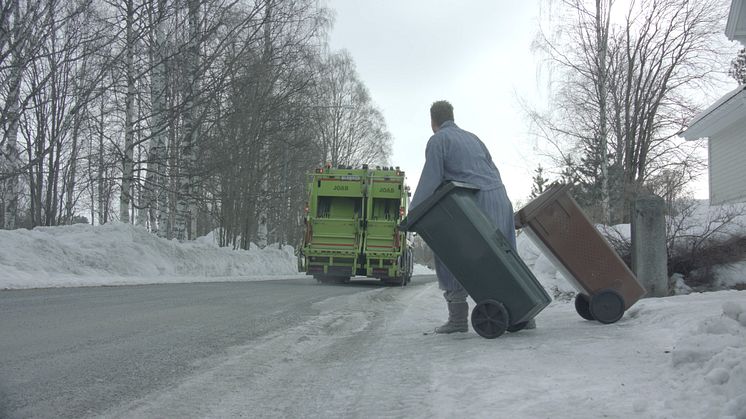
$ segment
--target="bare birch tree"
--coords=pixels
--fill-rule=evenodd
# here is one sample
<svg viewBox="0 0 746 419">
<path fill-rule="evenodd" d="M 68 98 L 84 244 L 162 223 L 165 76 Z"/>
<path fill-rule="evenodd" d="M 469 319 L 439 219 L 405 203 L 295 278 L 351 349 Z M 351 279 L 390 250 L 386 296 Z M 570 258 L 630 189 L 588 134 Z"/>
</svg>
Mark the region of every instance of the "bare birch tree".
<svg viewBox="0 0 746 419">
<path fill-rule="evenodd" d="M 314 107 L 315 114 L 314 120 L 317 131 L 317 140 L 320 150 L 321 164 L 328 163 L 335 167 L 339 165 L 385 164 L 390 153 L 391 139 L 390 135 L 386 130 L 382 114 L 373 105 L 367 90 L 358 77 L 352 59 L 346 51 L 330 54 L 319 66 L 320 80 L 317 87 L 318 104 Z"/>
<path fill-rule="evenodd" d="M 149 5 L 149 10 L 151 33 L 149 55 L 152 72 L 150 87 L 152 143 L 148 155 L 148 167 L 147 182 L 149 186 L 147 203 L 149 211 L 151 231 L 164 238 L 167 233 L 165 222 L 168 203 L 166 189 L 167 189 L 165 168 L 167 135 L 166 111 L 167 107 L 166 94 L 166 47 L 166 25 L 167 19 L 166 0 L 152 0 Z"/>
<path fill-rule="evenodd" d="M 135 7 L 134 0 L 126 0 L 124 5 L 125 31 L 125 52 L 124 56 L 125 62 L 124 76 L 126 80 L 124 136 L 124 144 L 122 156 L 122 180 L 120 194 L 120 221 L 124 223 L 130 223 L 130 204 L 132 197 L 133 172 L 135 101 L 135 69 L 134 65 L 135 55 L 136 31 L 134 27 L 135 23 Z"/>
<path fill-rule="evenodd" d="M 92 223 L 104 224 L 114 219 L 139 224 L 166 238 L 190 239 L 219 227 L 221 243 L 247 249 L 251 243 L 297 243 L 305 197 L 305 173 L 334 156 L 336 164 L 384 164 L 390 153 L 391 138 L 382 116 L 356 72 L 349 55 L 329 53 L 326 44 L 330 13 L 315 0 L 124 0 L 11 0 L 0 3 L 0 120 L 3 130 L 0 160 L 0 213 L 11 213 L 18 207 L 17 216 L 3 217 L 3 227 L 24 219 L 24 226 L 53 225 L 82 220 L 81 214 L 88 214 Z M 345 56 L 336 69 L 332 63 L 338 56 Z"/>
<path fill-rule="evenodd" d="M 601 210 L 596 219 L 606 222 L 619 222 L 628 220 L 630 202 L 646 183 L 664 171 L 675 169 L 690 179 L 700 173 L 703 166 L 691 144 L 680 141 L 677 136 L 696 112 L 698 100 L 689 92 L 713 82 L 715 73 L 724 71 L 722 45 L 718 41 L 724 16 L 723 3 L 718 0 L 691 2 L 683 0 L 641 0 L 616 4 L 611 1 L 564 0 L 560 2 L 560 10 L 568 19 L 554 32 L 543 32 L 537 44 L 547 55 L 550 65 L 556 71 L 559 88 L 554 92 L 550 112 L 531 114 L 542 136 L 556 146 L 561 162 L 569 162 L 583 181 L 581 195 L 586 194 L 588 203 L 601 201 Z M 623 12 L 623 18 L 612 20 L 619 12 Z M 544 33 L 562 34 L 563 37 Z M 574 154 L 582 158 L 570 158 Z"/>
<path fill-rule="evenodd" d="M 8 91 L 3 112 L 7 117 L 2 118 L 4 127 L 3 134 L 0 161 L 0 181 L 2 185 L 0 189 L 0 201 L 2 201 L 3 229 L 14 229 L 17 216 L 18 200 L 19 193 L 18 188 L 20 172 L 20 160 L 18 148 L 18 135 L 20 115 L 20 93 L 22 76 L 25 67 L 24 58 L 24 50 L 29 38 L 21 18 L 20 0 L 12 0 L 2 7 L 0 23 L 1 27 L 0 50 L 4 55 L 10 55 L 11 62 L 7 80 L 7 87 Z"/>
</svg>

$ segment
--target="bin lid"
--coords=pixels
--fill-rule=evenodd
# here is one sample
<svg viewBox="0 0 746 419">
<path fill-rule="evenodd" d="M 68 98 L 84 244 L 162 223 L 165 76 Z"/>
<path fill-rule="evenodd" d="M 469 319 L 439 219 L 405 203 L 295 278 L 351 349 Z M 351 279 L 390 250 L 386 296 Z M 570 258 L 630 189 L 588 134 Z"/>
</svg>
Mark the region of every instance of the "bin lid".
<svg viewBox="0 0 746 419">
<path fill-rule="evenodd" d="M 514 224 L 516 229 L 520 229 L 538 215 L 543 209 L 561 196 L 561 195 L 569 192 L 573 185 L 569 184 L 557 184 L 552 186 L 543 193 L 531 201 L 514 214 Z"/>
<path fill-rule="evenodd" d="M 475 193 L 481 189 L 473 184 L 455 181 L 446 181 L 439 186 L 432 195 L 427 198 L 420 204 L 411 210 L 409 212 L 405 220 L 405 223 L 400 226 L 403 230 L 411 231 L 413 226 L 427 213 L 444 197 L 455 189 L 467 190 Z"/>
</svg>

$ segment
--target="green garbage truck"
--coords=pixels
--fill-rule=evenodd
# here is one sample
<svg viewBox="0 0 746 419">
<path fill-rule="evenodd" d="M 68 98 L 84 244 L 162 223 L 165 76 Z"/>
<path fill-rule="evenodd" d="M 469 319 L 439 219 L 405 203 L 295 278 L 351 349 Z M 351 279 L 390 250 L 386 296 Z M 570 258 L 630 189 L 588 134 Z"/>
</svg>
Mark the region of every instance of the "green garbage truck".
<svg viewBox="0 0 746 419">
<path fill-rule="evenodd" d="M 305 232 L 298 257 L 300 271 L 312 276 L 320 282 L 346 283 L 354 276 L 377 278 L 384 284 L 406 285 L 411 279 L 413 264 L 413 254 L 407 233 L 399 230 L 399 224 L 407 212 L 410 192 L 405 184 L 405 173 L 397 167 L 380 167 L 370 168 L 364 165 L 360 168 L 327 165 L 308 174 L 307 192 L 308 196 L 304 218 Z"/>
</svg>

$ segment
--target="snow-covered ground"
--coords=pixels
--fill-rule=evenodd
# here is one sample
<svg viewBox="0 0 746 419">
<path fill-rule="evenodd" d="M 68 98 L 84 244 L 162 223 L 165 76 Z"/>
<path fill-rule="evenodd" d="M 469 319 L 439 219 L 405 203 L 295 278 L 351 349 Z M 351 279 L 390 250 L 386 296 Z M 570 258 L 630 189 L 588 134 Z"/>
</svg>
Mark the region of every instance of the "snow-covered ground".
<svg viewBox="0 0 746 419">
<path fill-rule="evenodd" d="M 196 418 L 248 417 L 363 418 L 672 418 L 746 418 L 746 291 L 727 291 L 639 301 L 620 322 L 608 326 L 582 320 L 567 302 L 554 302 L 537 317 L 538 329 L 505 335 L 495 340 L 484 339 L 472 332 L 454 335 L 422 335 L 444 320 L 444 302 L 434 282 L 423 287 L 385 288 L 327 300 L 317 306 L 321 314 L 296 327 L 235 348 L 177 386 L 108 412 L 103 417 L 173 417 Z"/>
<path fill-rule="evenodd" d="M 126 224 L 117 223 L 97 226 L 83 224 L 55 227 L 38 227 L 32 230 L 0 230 L 0 289 L 141 284 L 163 283 L 262 280 L 298 276 L 297 263 L 292 246 L 270 246 L 264 249 L 236 250 L 218 247 L 209 236 L 185 243 L 159 238 L 142 228 Z"/>
<path fill-rule="evenodd" d="M 208 360 L 198 374 L 173 387 L 105 414 L 112 417 L 423 417 L 601 418 L 746 418 L 746 291 L 725 291 L 641 300 L 617 323 L 608 325 L 585 321 L 576 314 L 569 296 L 575 291 L 525 238 L 519 235 L 519 252 L 555 301 L 537 316 L 538 328 L 487 340 L 472 332 L 454 335 L 422 335 L 445 320 L 445 305 L 435 282 L 415 287 L 373 289 L 349 296 L 331 298 L 318 305 L 321 314 L 302 323 L 289 332 L 267 336 L 235 348 L 222 358 Z M 208 240 L 184 243 L 159 239 L 138 228 L 122 224 L 93 227 L 84 225 L 0 232 L 0 288 L 19 288 L 266 279 L 297 275 L 291 248 L 238 251 L 220 249 Z M 746 277 L 743 271 L 729 270 L 729 281 Z M 419 265 L 416 274 L 433 273 Z"/>
</svg>

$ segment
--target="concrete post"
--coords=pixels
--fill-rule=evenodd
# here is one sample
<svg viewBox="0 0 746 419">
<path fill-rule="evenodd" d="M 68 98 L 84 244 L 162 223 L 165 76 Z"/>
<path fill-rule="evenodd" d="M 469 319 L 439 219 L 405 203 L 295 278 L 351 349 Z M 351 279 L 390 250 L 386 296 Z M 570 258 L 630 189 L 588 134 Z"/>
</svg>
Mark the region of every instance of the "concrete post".
<svg viewBox="0 0 746 419">
<path fill-rule="evenodd" d="M 631 224 L 632 268 L 636 276 L 647 291 L 646 297 L 661 297 L 669 295 L 669 289 L 667 269 L 666 226 L 664 212 L 665 204 L 663 199 L 653 194 L 642 194 L 634 202 Z"/>
</svg>

